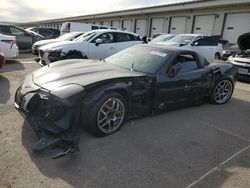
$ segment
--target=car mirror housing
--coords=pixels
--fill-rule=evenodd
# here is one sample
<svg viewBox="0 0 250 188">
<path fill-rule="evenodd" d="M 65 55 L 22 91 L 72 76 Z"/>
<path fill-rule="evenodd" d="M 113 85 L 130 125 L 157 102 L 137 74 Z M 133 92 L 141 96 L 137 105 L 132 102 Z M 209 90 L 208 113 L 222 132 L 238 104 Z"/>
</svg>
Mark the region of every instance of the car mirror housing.
<svg viewBox="0 0 250 188">
<path fill-rule="evenodd" d="M 174 75 L 176 76 L 180 71 L 182 67 L 181 63 L 176 63 L 178 64 L 175 64 L 173 68 L 174 70 Z"/>
<path fill-rule="evenodd" d="M 96 46 L 97 46 L 103 42 L 102 39 L 97 39 L 95 42 Z"/>
</svg>

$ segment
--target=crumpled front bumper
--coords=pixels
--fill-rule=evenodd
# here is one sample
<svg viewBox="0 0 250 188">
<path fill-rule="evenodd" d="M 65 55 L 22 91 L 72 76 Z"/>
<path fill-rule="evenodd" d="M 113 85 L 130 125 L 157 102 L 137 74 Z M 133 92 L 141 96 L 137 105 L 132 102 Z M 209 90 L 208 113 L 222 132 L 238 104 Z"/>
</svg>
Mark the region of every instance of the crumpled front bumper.
<svg viewBox="0 0 250 188">
<path fill-rule="evenodd" d="M 80 113 L 80 107 L 70 108 L 66 109 L 54 119 L 47 119 L 44 111 L 42 109 L 43 101 L 48 99 L 44 99 L 38 94 L 37 89 L 33 91 L 22 92 L 22 86 L 18 88 L 15 97 L 15 107 L 17 110 L 24 118 L 28 124 L 32 129 L 38 138 L 38 142 L 34 144 L 32 150 L 36 152 L 41 151 L 56 146 L 61 146 L 64 148 L 78 148 L 77 144 L 79 140 L 74 132 L 74 127 L 79 118 L 77 117 Z"/>
</svg>

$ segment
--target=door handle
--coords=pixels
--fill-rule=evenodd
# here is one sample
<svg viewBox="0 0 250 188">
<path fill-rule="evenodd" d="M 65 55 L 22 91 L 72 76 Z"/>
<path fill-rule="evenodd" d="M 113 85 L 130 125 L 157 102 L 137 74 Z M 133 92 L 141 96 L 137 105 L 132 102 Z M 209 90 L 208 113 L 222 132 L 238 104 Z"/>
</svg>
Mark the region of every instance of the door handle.
<svg viewBox="0 0 250 188">
<path fill-rule="evenodd" d="M 111 50 L 115 50 L 115 48 L 113 47 L 108 48 Z"/>
</svg>

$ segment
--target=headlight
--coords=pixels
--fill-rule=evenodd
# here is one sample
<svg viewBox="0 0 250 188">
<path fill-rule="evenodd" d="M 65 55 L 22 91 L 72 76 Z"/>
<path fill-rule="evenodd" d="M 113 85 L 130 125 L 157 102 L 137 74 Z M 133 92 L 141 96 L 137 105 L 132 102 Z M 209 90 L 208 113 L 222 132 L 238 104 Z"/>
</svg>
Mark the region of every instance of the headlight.
<svg viewBox="0 0 250 188">
<path fill-rule="evenodd" d="M 71 105 L 76 103 L 78 99 L 79 93 L 82 93 L 84 89 L 82 86 L 75 84 L 67 84 L 67 85 L 60 87 L 52 91 L 51 90 L 51 94 L 58 97 L 62 100 L 66 101 Z"/>
<path fill-rule="evenodd" d="M 228 57 L 227 61 L 230 61 L 228 62 L 233 63 L 234 59 L 233 56 L 229 56 L 231 57 Z"/>
</svg>

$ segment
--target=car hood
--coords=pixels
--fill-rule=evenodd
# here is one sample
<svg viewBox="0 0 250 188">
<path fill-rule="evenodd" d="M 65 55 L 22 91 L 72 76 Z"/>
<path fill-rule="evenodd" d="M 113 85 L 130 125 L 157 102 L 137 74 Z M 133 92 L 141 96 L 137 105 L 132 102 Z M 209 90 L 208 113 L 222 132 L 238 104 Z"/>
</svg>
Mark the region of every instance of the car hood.
<svg viewBox="0 0 250 188">
<path fill-rule="evenodd" d="M 42 40 L 35 43 L 33 44 L 36 46 L 41 46 L 53 43 L 54 42 L 59 42 L 62 40 L 58 39 L 48 39 L 46 40 Z"/>
<path fill-rule="evenodd" d="M 45 45 L 40 48 L 40 49 L 44 51 L 53 50 L 51 51 L 55 50 L 59 50 L 67 48 L 73 49 L 78 47 L 79 45 L 79 43 L 72 41 L 59 41 L 61 42 L 57 42 Z"/>
<path fill-rule="evenodd" d="M 146 75 L 143 73 L 135 72 L 125 69 L 103 62 L 96 60 L 87 60 L 71 59 L 69 60 L 65 60 L 59 61 L 39 69 L 32 73 L 34 83 L 50 91 L 59 87 L 69 84 L 77 84 L 83 86 L 83 87 L 95 83 L 102 81 L 119 78 L 134 77 Z"/>
<path fill-rule="evenodd" d="M 248 33 L 246 33 L 239 36 L 237 41 L 238 43 L 239 48 L 242 50 L 246 50 L 250 49 L 250 32 Z"/>
<path fill-rule="evenodd" d="M 245 63 L 250 64 L 250 58 L 248 57 L 234 57 L 233 60 L 235 62 Z"/>
</svg>

